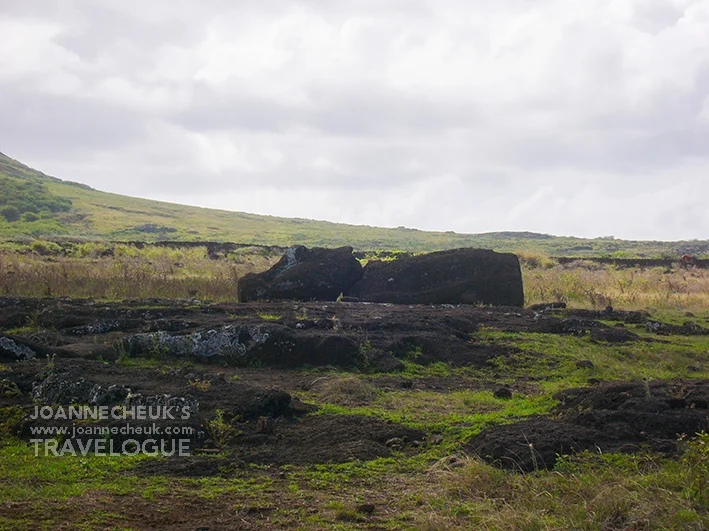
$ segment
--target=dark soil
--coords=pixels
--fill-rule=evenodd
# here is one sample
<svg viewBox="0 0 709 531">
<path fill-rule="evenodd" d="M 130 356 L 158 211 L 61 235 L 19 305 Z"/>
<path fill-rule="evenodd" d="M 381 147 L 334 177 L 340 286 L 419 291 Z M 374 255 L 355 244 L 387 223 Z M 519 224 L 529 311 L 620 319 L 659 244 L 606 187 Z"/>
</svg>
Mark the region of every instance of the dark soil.
<svg viewBox="0 0 709 531">
<path fill-rule="evenodd" d="M 158 473 L 183 476 L 198 475 L 226 475 L 248 463 L 263 465 L 303 465 L 365 461 L 390 456 L 392 451 L 413 451 L 424 443 L 426 434 L 418 430 L 364 416 L 350 415 L 313 415 L 298 421 L 276 421 L 273 434 L 261 434 L 254 431 L 245 432 L 237 437 L 228 445 L 229 458 L 195 456 L 177 459 L 174 465 L 167 460 L 147 461 L 138 467 L 138 473 L 148 475 Z"/>
<path fill-rule="evenodd" d="M 245 463 L 253 463 L 265 465 L 339 463 L 355 460 L 368 460 L 391 455 L 392 450 L 412 451 L 426 440 L 426 433 L 365 416 L 335 415 L 306 415 L 317 410 L 315 406 L 305 404 L 285 391 L 269 386 L 241 382 L 218 373 L 189 369 L 167 370 L 123 368 L 115 365 L 87 360 L 55 360 L 55 367 L 48 369 L 45 361 L 31 361 L 14 364 L 11 370 L 0 372 L 0 378 L 13 382 L 24 394 L 20 397 L 0 397 L 0 407 L 17 406 L 24 408 L 28 416 L 33 410 L 33 397 L 41 404 L 54 405 L 98 404 L 107 405 L 122 404 L 128 392 L 148 398 L 155 397 L 176 400 L 178 404 L 194 404 L 195 414 L 185 421 L 155 421 L 159 426 L 190 426 L 196 431 L 190 446 L 191 450 L 215 449 L 215 442 L 210 437 L 209 421 L 220 411 L 225 422 L 234 427 L 234 436 L 226 443 L 232 457 L 228 463 L 205 457 L 166 459 L 145 466 L 166 468 L 176 475 L 217 475 Z M 49 421 L 25 419 L 12 428 L 13 433 L 31 439 L 30 427 L 42 425 L 71 426 L 73 421 Z M 259 418 L 273 418 L 271 433 L 259 433 Z M 113 397 L 96 402 L 96 388 L 125 390 L 117 393 L 99 395 Z M 123 421 L 111 419 L 95 424 L 99 426 L 120 426 Z M 113 440 L 119 444 L 126 438 L 117 435 Z M 292 387 L 300 377 L 306 378 L 293 373 Z M 133 421 L 134 426 L 150 424 Z M 280 379 L 287 380 L 287 373 Z M 196 388 L 196 381 L 203 389 Z"/>
<path fill-rule="evenodd" d="M 216 476 L 227 477 L 233 474 L 235 470 L 243 468 L 243 463 L 237 460 L 225 458 L 221 456 L 206 456 L 192 455 L 194 456 L 151 459 L 141 462 L 131 473 L 141 476 L 154 476 L 159 475 L 181 477 L 212 477 Z"/>
<path fill-rule="evenodd" d="M 553 468 L 558 456 L 584 451 L 599 452 L 632 452 L 645 449 L 670 454 L 676 452 L 678 438 L 683 434 L 691 435 L 709 427 L 709 380 L 672 382 L 635 382 L 617 383 L 588 388 L 566 390 L 554 396 L 562 402 L 558 407 L 558 419 L 536 418 L 489 429 L 470 441 L 466 449 L 502 467 L 530 471 L 540 468 Z"/>
<path fill-rule="evenodd" d="M 122 403 L 129 392 L 144 403 L 173 403 L 194 405 L 196 413 L 189 423 L 197 431 L 192 448 L 216 449 L 206 423 L 220 411 L 224 420 L 238 432 L 227 444 L 235 467 L 242 463 L 272 464 L 341 462 L 390 455 L 392 450 L 413 451 L 427 440 L 425 434 L 367 417 L 308 415 L 317 409 L 291 396 L 294 392 L 314 390 L 313 384 L 328 373 L 293 372 L 292 368 L 340 367 L 375 373 L 368 381 L 382 390 L 417 389 L 448 391 L 459 389 L 497 389 L 495 382 L 474 382 L 463 377 L 431 377 L 409 380 L 396 374 L 406 359 L 422 364 L 443 361 L 460 366 L 483 367 L 490 358 L 514 354 L 514 347 L 480 340 L 475 333 L 485 326 L 504 331 L 584 335 L 605 344 L 642 339 L 621 324 L 642 321 L 646 314 L 611 310 L 588 312 L 553 307 L 534 309 L 441 305 L 435 306 L 358 303 L 260 303 L 197 305 L 192 301 L 153 300 L 100 303 L 88 300 L 0 298 L 0 329 L 27 327 L 2 336 L 4 363 L 31 353 L 38 359 L 10 364 L 11 370 L 0 372 L 0 377 L 17 386 L 24 395 L 0 397 L 0 407 L 19 406 L 30 409 L 34 399 L 48 403 Z M 528 469 L 553 466 L 557 453 L 646 447 L 671 453 L 677 433 L 706 428 L 708 391 L 703 382 L 641 384 L 637 382 L 570 391 L 560 396 L 559 419 L 536 419 L 491 429 L 471 441 L 467 448 L 506 466 Z M 112 362 L 122 355 L 201 361 L 197 368 L 136 369 Z M 208 465 L 190 464 L 175 474 L 190 474 L 191 467 L 216 466 L 207 458 L 201 458 Z M 534 386 L 530 379 L 514 385 L 513 394 Z M 10 428 L 27 435 L 28 422 Z M 599 321 L 620 321 L 613 328 Z M 273 429 L 259 430 L 260 420 Z M 221 473 L 218 466 L 209 473 Z"/>
<path fill-rule="evenodd" d="M 365 461 L 390 456 L 393 450 L 411 451 L 424 443 L 426 436 L 424 432 L 363 416 L 349 415 L 314 415 L 299 421 L 276 422 L 274 433 L 266 435 L 253 432 L 241 434 L 229 446 L 228 457 L 218 454 L 211 456 L 194 456 L 143 461 L 136 469 L 138 475 L 167 475 L 191 477 L 210 476 L 229 476 L 249 463 L 264 465 L 303 465 Z"/>
<path fill-rule="evenodd" d="M 362 378 L 381 391 L 422 390 L 444 393 L 461 389 L 490 390 L 502 399 L 538 392 L 534 376 L 522 377 L 509 387 L 500 387 L 499 382 L 461 375 L 475 374 L 490 358 L 516 354 L 506 341 L 495 342 L 479 332 L 484 326 L 507 332 L 533 332 L 587 336 L 601 348 L 613 349 L 616 342 L 647 340 L 635 333 L 650 317 L 640 312 L 570 310 L 552 305 L 533 309 L 442 305 L 434 306 L 355 303 L 256 303 L 211 305 L 188 301 L 149 300 L 106 303 L 85 300 L 0 298 L 0 411 L 0 437 L 10 434 L 30 439 L 28 416 L 35 402 L 123 404 L 129 395 L 146 403 L 172 402 L 194 406 L 197 413 L 183 424 L 195 429 L 191 456 L 149 459 L 125 474 L 182 478 L 275 479 L 278 485 L 261 500 L 250 490 L 231 490 L 214 500 L 193 496 L 189 486 L 167 496 L 145 497 L 140 490 L 112 497 L 98 490 L 63 503 L 51 502 L 43 510 L 68 530 L 85 515 L 87 505 L 122 516 L 106 526 L 180 530 L 270 528 L 269 516 L 286 506 L 294 512 L 281 528 L 296 528 L 305 514 L 318 515 L 318 501 L 287 493 L 288 465 L 305 466 L 363 461 L 426 451 L 448 436 L 437 428 L 428 433 L 368 416 L 321 414 L 316 406 L 299 401 L 294 395 L 317 396 L 326 380 L 341 378 L 338 367 L 359 371 Z M 708 428 L 709 381 L 698 381 L 598 383 L 594 387 L 567 390 L 555 396 L 561 402 L 554 414 L 490 428 L 466 443 L 451 449 L 477 455 L 501 466 L 524 471 L 554 467 L 558 454 L 647 450 L 675 455 L 678 435 Z M 472 368 L 452 376 L 410 377 L 411 372 L 399 373 L 406 360 L 424 364 L 440 361 Z M 380 528 L 377 518 L 400 493 L 387 481 L 387 493 L 376 499 L 354 497 L 346 506 L 358 507 L 362 501 L 376 503 L 374 514 L 358 509 L 370 529 Z M 0 515 L 36 521 L 36 505 L 19 501 L 0 503 Z M 209 425 L 220 411 L 223 422 L 234 430 L 229 439 L 218 441 Z M 162 363 L 158 368 L 137 368 L 125 358 L 191 361 L 195 364 Z M 203 355 L 185 355 L 184 346 L 195 343 Z M 579 368 L 594 368 L 590 360 L 579 360 Z M 669 328 L 656 334 L 683 332 Z"/>
</svg>

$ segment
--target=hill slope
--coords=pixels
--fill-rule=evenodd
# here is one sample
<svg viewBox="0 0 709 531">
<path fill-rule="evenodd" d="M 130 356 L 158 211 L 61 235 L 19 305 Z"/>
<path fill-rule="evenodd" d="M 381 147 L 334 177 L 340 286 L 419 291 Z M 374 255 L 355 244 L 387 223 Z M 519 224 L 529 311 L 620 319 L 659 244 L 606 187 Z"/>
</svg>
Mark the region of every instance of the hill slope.
<svg viewBox="0 0 709 531">
<path fill-rule="evenodd" d="M 227 241 L 251 244 L 287 246 L 294 244 L 330 247 L 349 244 L 358 249 L 398 249 L 412 251 L 427 251 L 461 247 L 485 247 L 503 251 L 534 250 L 557 255 L 589 256 L 615 253 L 642 256 L 675 255 L 686 253 L 704 254 L 709 252 L 709 241 L 671 242 L 642 242 L 607 239 L 587 239 L 553 236 L 524 232 L 508 232 L 477 234 L 459 234 L 451 232 L 430 232 L 404 228 L 383 228 L 270 216 L 195 207 L 132 197 L 98 191 L 88 186 L 48 176 L 0 153 L 0 237 L 7 239 L 30 237 L 68 236 L 121 241 Z"/>
</svg>

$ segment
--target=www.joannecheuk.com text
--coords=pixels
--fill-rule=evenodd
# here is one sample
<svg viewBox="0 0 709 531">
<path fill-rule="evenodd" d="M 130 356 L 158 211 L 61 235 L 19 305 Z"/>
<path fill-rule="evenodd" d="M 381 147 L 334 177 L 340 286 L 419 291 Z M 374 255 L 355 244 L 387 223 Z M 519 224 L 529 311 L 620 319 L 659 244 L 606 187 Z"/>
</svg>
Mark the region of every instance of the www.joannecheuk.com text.
<svg viewBox="0 0 709 531">
<path fill-rule="evenodd" d="M 97 406 L 93 407 L 85 406 L 54 407 L 48 406 L 35 406 L 34 412 L 28 417 L 32 420 L 122 420 L 130 418 L 136 420 L 185 420 L 190 418 L 191 412 L 190 407 L 180 406 L 150 406 L 141 405 L 132 407 L 120 406 Z"/>
<path fill-rule="evenodd" d="M 147 439 L 142 441 L 131 439 L 120 442 L 109 439 L 90 439 L 86 440 L 66 439 L 61 443 L 55 439 L 31 439 L 30 442 L 34 444 L 35 456 L 38 457 L 42 453 L 46 456 L 63 456 L 67 455 L 76 456 L 94 455 L 99 456 L 135 456 L 140 454 L 151 456 L 190 456 L 190 439 Z"/>
</svg>

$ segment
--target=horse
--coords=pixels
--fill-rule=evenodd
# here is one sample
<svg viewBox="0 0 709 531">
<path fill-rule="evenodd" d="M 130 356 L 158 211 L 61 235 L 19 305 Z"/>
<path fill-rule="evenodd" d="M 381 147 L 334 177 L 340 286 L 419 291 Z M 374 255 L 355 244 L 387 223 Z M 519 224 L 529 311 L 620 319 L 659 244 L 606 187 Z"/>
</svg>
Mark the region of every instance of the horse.
<svg viewBox="0 0 709 531">
<path fill-rule="evenodd" d="M 697 267 L 697 260 L 695 256 L 686 254 L 681 256 L 679 263 L 680 268 L 685 269 L 692 267 Z"/>
</svg>

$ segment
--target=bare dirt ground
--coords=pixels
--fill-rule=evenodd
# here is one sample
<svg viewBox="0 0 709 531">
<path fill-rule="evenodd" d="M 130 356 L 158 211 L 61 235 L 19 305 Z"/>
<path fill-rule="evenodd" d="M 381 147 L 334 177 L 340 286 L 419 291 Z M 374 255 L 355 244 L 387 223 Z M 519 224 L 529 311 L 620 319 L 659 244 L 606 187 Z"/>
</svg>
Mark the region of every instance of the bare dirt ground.
<svg viewBox="0 0 709 531">
<path fill-rule="evenodd" d="M 441 362 L 450 367 L 489 368 L 489 361 L 515 355 L 519 350 L 505 341 L 497 342 L 479 334 L 481 330 L 548 335 L 586 336 L 603 347 L 641 342 L 658 343 L 685 328 L 662 327 L 662 336 L 632 332 L 652 319 L 643 312 L 526 309 L 461 306 L 419 306 L 355 303 L 260 303 L 207 305 L 194 301 L 145 300 L 111 304 L 85 300 L 0 298 L 0 391 L 0 412 L 21 408 L 28 414 L 35 403 L 113 405 L 130 402 L 188 404 L 194 414 L 180 424 L 193 429 L 190 457 L 145 460 L 126 473 L 137 477 L 212 478 L 267 478 L 278 481 L 289 468 L 364 462 L 389 456 L 412 457 L 435 448 L 442 440 L 437 433 L 370 415 L 323 411 L 318 403 L 299 400 L 296 395 L 307 397 L 340 370 L 356 375 L 378 392 L 420 391 L 445 394 L 463 390 L 497 390 L 498 384 L 457 374 L 412 376 L 404 370 L 409 362 L 424 367 Z M 551 414 L 492 426 L 452 449 L 476 455 L 496 465 L 526 471 L 553 467 L 558 454 L 589 450 L 631 452 L 650 450 L 674 455 L 677 434 L 708 429 L 709 382 L 687 379 L 661 382 L 592 382 L 591 387 L 565 390 L 553 396 L 559 403 Z M 230 492 L 216 500 L 192 500 L 187 493 L 172 500 L 145 501 L 134 493 L 120 499 L 98 492 L 91 492 L 46 510 L 52 523 L 61 511 L 68 530 L 71 512 L 91 503 L 123 515 L 120 506 L 130 501 L 131 513 L 122 517 L 124 526 L 148 529 L 250 529 L 267 520 L 275 510 L 271 502 L 261 503 Z M 25 418 L 1 419 L 10 434 L 29 440 L 31 427 L 39 423 Z M 306 515 L 309 509 L 300 498 L 284 495 L 278 505 Z M 0 504 L 0 516 L 24 514 L 31 509 L 16 501 Z M 391 502 L 395 494 L 379 487 L 373 497 L 380 508 Z M 536 391 L 532 377 L 517 380 L 513 393 Z M 370 529 L 378 529 L 377 519 L 363 511 L 360 517 Z M 35 359 L 19 360 L 19 353 L 32 353 Z M 703 334 L 699 324 L 692 333 Z"/>
</svg>

